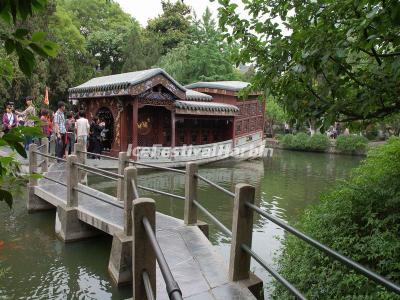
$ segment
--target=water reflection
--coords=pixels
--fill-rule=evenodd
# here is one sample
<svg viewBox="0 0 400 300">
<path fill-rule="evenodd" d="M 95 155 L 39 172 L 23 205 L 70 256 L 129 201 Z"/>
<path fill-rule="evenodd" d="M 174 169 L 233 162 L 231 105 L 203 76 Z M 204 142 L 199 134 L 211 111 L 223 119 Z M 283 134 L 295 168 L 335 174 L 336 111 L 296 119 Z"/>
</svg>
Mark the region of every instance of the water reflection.
<svg viewBox="0 0 400 300">
<path fill-rule="evenodd" d="M 54 212 L 47 212 L 28 215 L 25 208 L 25 200 L 17 201 L 14 209 L 11 213 L 4 205 L 0 204 L 0 240 L 4 240 L 3 247 L 0 243 L 0 267 L 12 267 L 6 277 L 0 280 L 0 299 L 35 299 L 39 298 L 48 299 L 74 298 L 83 299 L 124 299 L 132 295 L 129 287 L 117 288 L 113 286 L 107 273 L 107 266 L 111 244 L 111 237 L 104 236 L 66 245 L 56 239 L 54 232 Z M 357 157 L 283 151 L 275 151 L 273 157 L 262 160 L 247 162 L 228 161 L 201 167 L 200 174 L 230 190 L 234 190 L 234 185 L 240 182 L 252 184 L 256 189 L 256 204 L 277 217 L 289 222 L 295 221 L 306 207 L 318 202 L 319 194 L 333 185 L 337 180 L 346 178 L 352 168 L 360 163 Z M 274 264 L 273 257 L 279 254 L 282 240 L 286 234 L 275 225 L 256 215 L 254 228 L 252 248 L 270 264 Z M 199 201 L 230 229 L 233 203 L 230 197 L 200 181 L 198 190 Z M 184 177 L 179 174 L 139 170 L 139 184 L 184 196 Z M 155 198 L 158 211 L 183 219 L 183 201 L 142 191 L 141 196 Z M 210 226 L 210 239 L 225 259 L 229 258 L 230 240 L 217 230 L 214 226 Z M 90 185 L 113 195 L 117 194 L 115 182 L 94 176 L 89 178 Z M 270 279 L 264 270 L 253 262 L 252 269 L 268 283 Z M 200 214 L 201 219 L 208 221 L 206 217 Z"/>
</svg>

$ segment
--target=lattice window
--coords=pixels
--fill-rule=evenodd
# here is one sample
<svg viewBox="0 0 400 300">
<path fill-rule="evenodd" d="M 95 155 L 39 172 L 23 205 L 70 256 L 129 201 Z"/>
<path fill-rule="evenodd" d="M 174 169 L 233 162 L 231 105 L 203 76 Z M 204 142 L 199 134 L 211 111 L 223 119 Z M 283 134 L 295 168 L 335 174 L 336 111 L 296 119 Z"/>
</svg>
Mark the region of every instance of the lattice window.
<svg viewBox="0 0 400 300">
<path fill-rule="evenodd" d="M 251 105 L 251 115 L 255 115 L 257 110 L 257 103 L 255 103 Z"/>
<path fill-rule="evenodd" d="M 247 120 L 244 120 L 243 131 L 244 132 L 248 132 L 249 122 L 248 118 Z"/>
<path fill-rule="evenodd" d="M 239 110 L 240 116 L 244 116 L 244 112 L 245 114 L 244 109 L 244 105 L 242 104 L 236 106 L 240 109 Z"/>
<path fill-rule="evenodd" d="M 242 121 L 238 121 L 236 125 L 236 133 L 239 134 L 242 132 Z"/>
<path fill-rule="evenodd" d="M 255 130 L 256 123 L 256 119 L 254 118 L 250 120 L 250 130 L 253 131 Z"/>
<path fill-rule="evenodd" d="M 259 117 L 258 120 L 258 128 L 261 129 L 263 128 L 263 122 L 264 124 L 263 120 L 264 122 L 263 117 Z"/>
</svg>

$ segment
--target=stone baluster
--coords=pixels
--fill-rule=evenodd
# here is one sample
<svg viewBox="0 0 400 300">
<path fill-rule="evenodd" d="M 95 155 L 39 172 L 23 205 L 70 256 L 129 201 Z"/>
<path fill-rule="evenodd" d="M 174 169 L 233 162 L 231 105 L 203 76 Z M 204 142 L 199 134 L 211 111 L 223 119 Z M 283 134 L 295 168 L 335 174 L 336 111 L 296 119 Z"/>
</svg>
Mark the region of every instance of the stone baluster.
<svg viewBox="0 0 400 300">
<path fill-rule="evenodd" d="M 143 225 L 142 221 L 145 216 L 148 219 L 151 226 L 155 231 L 155 201 L 147 198 L 139 198 L 133 201 L 132 216 L 132 267 L 133 299 L 147 299 L 146 291 L 143 280 L 143 271 L 146 271 L 149 277 L 154 296 L 156 297 L 156 257 L 152 246 Z"/>
<path fill-rule="evenodd" d="M 47 137 L 45 137 L 41 139 L 41 144 L 45 146 L 42 147 L 42 153 L 48 155 L 49 151 L 49 141 Z M 41 172 L 44 173 L 48 172 L 49 160 L 49 158 L 47 157 L 43 157 L 43 162 L 41 165 Z"/>
<path fill-rule="evenodd" d="M 118 174 L 123 175 L 124 175 L 125 168 L 129 167 L 129 164 L 127 152 L 119 152 L 118 161 Z M 117 190 L 117 199 L 120 201 L 124 201 L 124 179 L 120 178 L 118 179 Z M 132 198 L 131 201 L 133 200 Z"/>
<path fill-rule="evenodd" d="M 244 244 L 251 248 L 253 227 L 253 211 L 244 204 L 247 202 L 254 204 L 255 193 L 255 189 L 253 186 L 245 184 L 237 184 L 235 188 L 235 192 L 232 227 L 232 239 L 230 255 L 229 270 L 229 279 L 233 281 L 248 279 L 250 275 L 250 264 L 251 258 L 249 254 L 242 250 L 241 245 Z"/>
<path fill-rule="evenodd" d="M 122 196 L 123 194 L 124 212 L 124 232 L 126 236 L 132 236 L 132 221 L 131 217 L 132 213 L 132 201 L 136 198 L 133 191 L 134 187 L 133 184 L 136 184 L 137 180 L 137 171 L 136 167 L 126 167 L 123 173 L 124 177 L 123 182 L 123 189 Z"/>
<path fill-rule="evenodd" d="M 36 144 L 33 143 L 29 145 L 29 153 L 28 151 L 29 159 L 29 173 L 32 174 L 36 174 L 38 171 L 38 155 L 34 152 L 37 152 L 38 148 Z M 38 179 L 33 177 L 32 176 L 29 180 L 29 186 L 32 187 L 39 185 L 38 184 Z"/>
<path fill-rule="evenodd" d="M 79 187 L 78 186 L 79 181 L 78 174 L 78 168 L 75 164 L 78 160 L 76 155 L 69 155 L 67 158 L 67 164 L 66 162 L 67 172 L 67 203 L 66 207 L 68 208 L 73 207 L 77 207 L 78 205 L 78 192 L 75 188 Z"/>
<path fill-rule="evenodd" d="M 186 164 L 185 188 L 185 192 L 184 215 L 184 221 L 185 225 L 193 225 L 197 224 L 197 208 L 193 201 L 193 200 L 197 200 L 197 188 L 198 180 L 196 176 L 198 169 L 197 163 L 190 162 Z"/>
<path fill-rule="evenodd" d="M 86 163 L 86 153 L 82 153 L 85 152 L 86 152 L 86 147 L 82 140 L 77 142 L 79 143 L 75 143 L 74 146 L 74 154 L 76 155 L 78 164 L 79 163 L 84 164 Z M 79 183 L 82 183 L 83 182 L 85 177 L 86 177 L 86 172 L 82 170 L 78 170 L 78 177 Z"/>
</svg>

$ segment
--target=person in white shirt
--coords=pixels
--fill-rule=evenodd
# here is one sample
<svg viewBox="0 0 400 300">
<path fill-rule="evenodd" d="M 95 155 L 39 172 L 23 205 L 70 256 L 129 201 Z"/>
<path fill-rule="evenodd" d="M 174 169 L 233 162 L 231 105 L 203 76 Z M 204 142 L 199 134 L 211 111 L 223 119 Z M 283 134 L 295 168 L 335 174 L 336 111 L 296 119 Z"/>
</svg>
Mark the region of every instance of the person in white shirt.
<svg viewBox="0 0 400 300">
<path fill-rule="evenodd" d="M 90 129 L 90 125 L 88 119 L 86 119 L 86 115 L 84 111 L 80 111 L 79 114 L 79 118 L 76 122 L 76 134 L 78 143 L 82 141 L 85 146 L 86 149 L 87 147 L 87 141 Z"/>
<path fill-rule="evenodd" d="M 4 113 L 2 121 L 3 125 L 3 130 L 5 134 L 7 132 L 11 129 L 17 126 L 18 122 L 17 117 L 13 112 L 13 104 L 9 103 L 6 106 L 6 112 Z"/>
</svg>

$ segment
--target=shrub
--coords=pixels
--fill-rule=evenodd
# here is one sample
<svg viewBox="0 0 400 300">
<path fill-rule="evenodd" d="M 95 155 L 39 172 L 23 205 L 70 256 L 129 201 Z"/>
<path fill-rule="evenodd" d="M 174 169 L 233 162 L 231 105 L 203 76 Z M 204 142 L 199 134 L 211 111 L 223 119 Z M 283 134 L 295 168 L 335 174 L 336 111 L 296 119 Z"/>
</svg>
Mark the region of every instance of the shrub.
<svg viewBox="0 0 400 300">
<path fill-rule="evenodd" d="M 303 133 L 299 133 L 295 135 L 294 136 L 292 146 L 294 150 L 308 150 L 308 143 L 309 137 L 307 134 Z"/>
<path fill-rule="evenodd" d="M 350 135 L 346 136 L 344 135 L 340 135 L 336 140 L 336 148 L 338 152 L 340 152 L 350 154 L 359 153 L 363 153 L 365 152 L 367 147 L 368 141 L 365 137 L 356 135 Z"/>
<path fill-rule="evenodd" d="M 323 195 L 321 203 L 306 210 L 296 227 L 326 245 L 349 257 L 372 270 L 398 284 L 400 283 L 400 179 L 400 139 L 394 137 L 385 145 L 370 150 L 367 157 L 358 168 L 354 170 L 348 181 L 342 182 L 333 190 Z M 279 261 L 280 273 L 300 290 L 310 299 L 400 299 L 400 298 L 381 286 L 332 259 L 318 250 L 309 246 L 302 241 L 291 235 L 284 242 L 284 249 Z M 273 295 L 273 299 L 291 299 L 288 292 L 277 282 Z"/>
<path fill-rule="evenodd" d="M 308 148 L 313 151 L 318 151 L 323 152 L 327 150 L 331 144 L 329 139 L 326 135 L 320 134 L 315 134 L 309 138 L 308 144 Z"/>
<path fill-rule="evenodd" d="M 329 147 L 330 143 L 329 139 L 327 136 L 320 134 L 316 134 L 311 137 L 304 133 L 300 133 L 296 135 L 287 134 L 280 138 L 283 148 L 287 149 L 305 151 L 319 151 L 317 152 L 325 151 Z"/>
<path fill-rule="evenodd" d="M 294 135 L 290 134 L 285 134 L 287 135 L 282 136 L 280 140 L 280 141 L 282 144 L 283 148 L 290 149 L 294 148 L 293 147 L 293 145 Z"/>
</svg>

